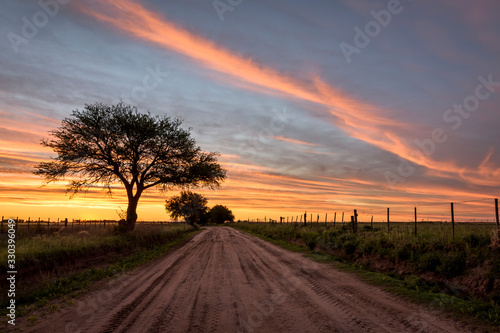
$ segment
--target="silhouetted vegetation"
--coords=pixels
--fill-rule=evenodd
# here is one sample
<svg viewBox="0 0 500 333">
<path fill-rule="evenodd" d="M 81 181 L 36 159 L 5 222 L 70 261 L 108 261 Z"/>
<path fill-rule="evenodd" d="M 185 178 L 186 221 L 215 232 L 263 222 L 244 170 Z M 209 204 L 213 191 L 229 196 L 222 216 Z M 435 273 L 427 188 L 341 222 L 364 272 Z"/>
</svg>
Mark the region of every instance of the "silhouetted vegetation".
<svg viewBox="0 0 500 333">
<path fill-rule="evenodd" d="M 229 210 L 226 206 L 220 205 L 215 205 L 215 206 L 211 208 L 209 212 L 210 220 L 211 223 L 220 224 L 222 224 L 226 222 L 234 222 L 234 215 L 233 215 L 231 210 Z"/>
<path fill-rule="evenodd" d="M 137 220 L 137 206 L 142 193 L 149 188 L 158 187 L 165 192 L 175 186 L 188 186 L 186 185 L 217 187 L 225 178 L 225 171 L 217 162 L 217 154 L 204 152 L 197 146 L 189 131 L 181 128 L 182 121 L 178 118 L 173 119 L 167 116 L 153 116 L 148 113 L 139 113 L 137 108 L 121 102 L 115 105 L 107 105 L 100 103 L 86 104 L 83 110 L 72 111 L 71 117 L 64 119 L 60 127 L 50 132 L 53 139 L 42 140 L 42 145 L 53 149 L 58 155 L 53 161 L 41 163 L 35 167 L 35 174 L 45 177 L 47 183 L 54 182 L 69 176 L 71 180 L 67 189 L 74 194 L 102 184 L 110 194 L 115 183 L 122 183 L 128 196 L 128 206 L 125 218 L 120 225 L 120 232 L 132 231 Z"/>
<path fill-rule="evenodd" d="M 182 191 L 179 196 L 174 196 L 167 200 L 165 205 L 166 209 L 169 213 L 172 218 L 177 219 L 182 217 L 189 225 L 193 225 L 199 222 L 202 217 L 206 214 L 208 208 L 207 205 L 207 199 L 203 195 L 189 191 Z"/>
</svg>

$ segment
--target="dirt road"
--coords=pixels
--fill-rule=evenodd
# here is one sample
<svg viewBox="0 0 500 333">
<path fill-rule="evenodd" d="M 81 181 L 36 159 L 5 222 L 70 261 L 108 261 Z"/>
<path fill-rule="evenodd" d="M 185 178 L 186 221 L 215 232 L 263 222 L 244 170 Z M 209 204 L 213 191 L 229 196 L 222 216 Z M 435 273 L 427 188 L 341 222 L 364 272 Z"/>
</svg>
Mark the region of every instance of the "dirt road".
<svg viewBox="0 0 500 333">
<path fill-rule="evenodd" d="M 326 264 L 318 264 L 298 254 L 287 251 L 245 233 L 226 227 L 211 227 L 199 233 L 185 245 L 144 267 L 92 292 L 73 307 L 63 311 L 27 330 L 31 332 L 304 332 L 468 332 L 464 325 L 439 316 L 427 307 L 419 307 L 393 297 L 377 288 L 366 284 L 349 274 L 335 270 Z"/>
</svg>

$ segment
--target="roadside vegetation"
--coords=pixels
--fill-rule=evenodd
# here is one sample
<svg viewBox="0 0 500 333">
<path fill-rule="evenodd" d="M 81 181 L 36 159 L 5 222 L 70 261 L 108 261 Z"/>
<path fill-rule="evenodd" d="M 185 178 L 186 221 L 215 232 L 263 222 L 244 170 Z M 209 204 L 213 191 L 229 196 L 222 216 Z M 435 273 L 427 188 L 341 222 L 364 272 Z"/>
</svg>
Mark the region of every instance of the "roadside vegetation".
<svg viewBox="0 0 500 333">
<path fill-rule="evenodd" d="M 195 225 L 222 224 L 226 222 L 234 222 L 234 216 L 231 210 L 225 206 L 220 204 L 216 205 L 211 208 L 207 207 L 208 199 L 201 194 L 189 191 L 183 191 L 177 196 L 173 196 L 166 201 L 165 207 L 172 219 L 184 218 L 185 221 L 190 225 Z"/>
<path fill-rule="evenodd" d="M 450 309 L 459 314 L 467 314 L 500 326 L 500 244 L 496 227 L 491 225 L 479 224 L 456 224 L 455 229 L 455 239 L 452 239 L 451 227 L 449 223 L 421 223 L 418 227 L 418 236 L 414 235 L 413 223 L 392 223 L 390 233 L 386 225 L 375 223 L 373 229 L 370 224 L 359 224 L 357 233 L 353 233 L 349 224 L 336 226 L 312 223 L 307 225 L 294 223 L 235 223 L 230 226 L 256 235 L 292 250 L 308 252 L 318 260 L 342 262 L 345 268 L 356 270 L 362 277 L 372 282 L 384 285 L 412 299 Z"/>
<path fill-rule="evenodd" d="M 181 243 L 199 229 L 182 223 L 160 226 L 142 225 L 138 223 L 133 233 L 122 234 L 116 232 L 111 228 L 88 228 L 79 230 L 35 228 L 30 230 L 19 228 L 16 235 L 16 265 L 19 279 L 16 292 L 16 306 L 26 313 L 40 305 L 44 305 L 52 299 L 64 296 L 69 299 L 90 287 L 92 283 L 124 272 L 162 255 L 170 248 Z M 0 244 L 1 270 L 7 271 L 7 238 L 1 237 Z M 2 309 L 6 303 L 6 295 L 2 295 L 1 301 Z"/>
</svg>

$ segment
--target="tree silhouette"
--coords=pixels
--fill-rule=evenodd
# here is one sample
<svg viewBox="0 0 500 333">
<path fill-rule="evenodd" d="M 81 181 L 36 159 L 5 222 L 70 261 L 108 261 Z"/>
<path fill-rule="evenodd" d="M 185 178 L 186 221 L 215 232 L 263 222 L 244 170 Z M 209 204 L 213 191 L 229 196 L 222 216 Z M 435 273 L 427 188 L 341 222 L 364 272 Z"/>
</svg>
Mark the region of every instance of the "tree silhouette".
<svg viewBox="0 0 500 333">
<path fill-rule="evenodd" d="M 203 152 L 190 135 L 189 130 L 181 129 L 182 120 L 178 118 L 173 119 L 167 116 L 152 116 L 148 113 L 139 113 L 137 108 L 121 102 L 115 105 L 107 105 L 100 103 L 86 104 L 83 110 L 72 111 L 71 117 L 63 119 L 61 127 L 49 132 L 54 138 L 42 140 L 41 144 L 54 150 L 59 155 L 51 161 L 41 163 L 35 167 L 35 174 L 45 177 L 45 183 L 55 182 L 69 176 L 71 180 L 67 190 L 75 195 L 82 190 L 87 190 L 100 184 L 111 194 L 113 186 L 120 182 L 125 188 L 128 199 L 128 204 L 126 220 L 121 222 L 119 226 L 122 232 L 132 231 L 137 220 L 137 205 L 144 190 L 159 186 L 160 191 L 165 192 L 176 186 L 185 187 L 207 186 L 211 188 L 219 187 L 221 182 L 225 179 L 225 171 L 217 162 L 218 154 Z"/>
<path fill-rule="evenodd" d="M 167 200 L 165 206 L 171 217 L 175 219 L 182 217 L 185 219 L 188 224 L 193 225 L 206 213 L 207 209 L 207 199 L 203 195 L 189 191 L 182 191 L 179 196 L 174 196 Z"/>
<path fill-rule="evenodd" d="M 210 220 L 212 223 L 221 224 L 225 223 L 226 221 L 233 222 L 234 222 L 234 216 L 232 213 L 232 211 L 225 206 L 221 205 L 215 205 L 215 206 L 211 208 L 209 212 L 210 216 Z"/>
</svg>

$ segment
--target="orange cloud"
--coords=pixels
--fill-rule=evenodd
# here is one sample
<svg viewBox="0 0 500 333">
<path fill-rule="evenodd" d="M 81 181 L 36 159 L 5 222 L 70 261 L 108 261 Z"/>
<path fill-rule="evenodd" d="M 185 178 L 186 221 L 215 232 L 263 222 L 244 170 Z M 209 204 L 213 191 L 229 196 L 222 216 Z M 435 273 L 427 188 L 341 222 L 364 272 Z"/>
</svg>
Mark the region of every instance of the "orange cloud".
<svg viewBox="0 0 500 333">
<path fill-rule="evenodd" d="M 239 80 L 246 88 L 268 93 L 284 95 L 324 105 L 337 120 L 337 124 L 350 135 L 417 164 L 439 172 L 464 174 L 464 170 L 451 162 L 440 162 L 422 154 L 416 155 L 412 144 L 395 133 L 399 131 L 407 132 L 412 127 L 408 124 L 396 121 L 385 116 L 383 111 L 371 105 L 352 98 L 318 78 L 313 79 L 316 84 L 312 87 L 258 63 L 227 50 L 174 24 L 157 14 L 130 0 L 114 0 L 108 1 L 100 0 L 100 7 L 77 4 L 79 10 L 135 37 L 175 51 L 188 57 L 204 66 Z M 474 170 L 467 170 L 465 179 L 475 183 L 481 181 L 482 177 L 488 177 L 487 183 L 495 182 L 499 184 L 497 179 L 491 178 L 492 172 L 478 172 Z M 493 170 L 493 175 L 497 174 L 500 170 Z"/>
<path fill-rule="evenodd" d="M 281 136 L 273 136 L 275 137 L 271 137 L 276 140 L 283 141 L 291 143 L 303 145 L 310 146 L 319 146 L 319 145 L 312 143 L 307 142 L 299 140 L 288 138 Z"/>
</svg>

